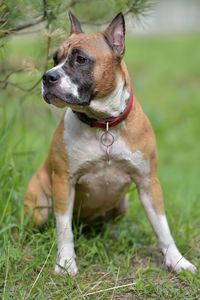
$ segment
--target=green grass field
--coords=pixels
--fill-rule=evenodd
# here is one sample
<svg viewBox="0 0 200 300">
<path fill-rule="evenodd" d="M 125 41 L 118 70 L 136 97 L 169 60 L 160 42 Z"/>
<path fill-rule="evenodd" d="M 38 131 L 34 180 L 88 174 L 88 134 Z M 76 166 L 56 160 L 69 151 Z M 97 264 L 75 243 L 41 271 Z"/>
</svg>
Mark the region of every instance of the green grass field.
<svg viewBox="0 0 200 300">
<path fill-rule="evenodd" d="M 14 87 L 1 91 L 0 100 L 0 294 L 3 299 L 150 299 L 200 299 L 200 273 L 193 275 L 186 271 L 179 275 L 172 274 L 164 265 L 164 260 L 158 247 L 156 238 L 139 201 L 134 186 L 130 191 L 130 210 L 125 218 L 102 224 L 96 223 L 88 228 L 86 224 L 74 220 L 74 233 L 79 273 L 74 280 L 67 275 L 55 276 L 52 272 L 56 257 L 56 239 L 55 218 L 51 216 L 43 230 L 40 231 L 27 225 L 25 220 L 19 221 L 19 216 L 23 214 L 23 199 L 27 184 L 35 171 L 46 156 L 53 133 L 59 120 L 39 94 L 23 93 Z M 132 79 L 135 94 L 140 101 L 144 110 L 151 121 L 156 134 L 160 161 L 158 175 L 162 185 L 165 201 L 166 212 L 172 233 L 180 251 L 200 269 L 200 192 L 199 185 L 200 141 L 199 134 L 200 98 L 200 38 L 195 36 L 151 37 L 135 37 L 127 38 L 125 59 Z M 44 42 L 37 38 L 19 37 L 12 40 L 2 53 L 2 57 L 7 59 L 10 65 L 19 66 L 23 60 L 30 60 L 33 64 L 44 57 Z M 10 80 L 23 83 L 25 87 L 30 86 L 41 75 L 36 71 L 11 76 Z M 12 231 L 17 226 L 19 231 L 19 237 L 13 237 Z"/>
</svg>

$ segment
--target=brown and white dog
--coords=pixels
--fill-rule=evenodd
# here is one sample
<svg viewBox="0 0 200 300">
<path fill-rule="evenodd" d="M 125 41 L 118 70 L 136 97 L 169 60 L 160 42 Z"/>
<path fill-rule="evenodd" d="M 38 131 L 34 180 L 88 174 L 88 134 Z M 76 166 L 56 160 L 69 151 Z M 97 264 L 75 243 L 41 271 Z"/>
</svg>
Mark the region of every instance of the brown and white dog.
<svg viewBox="0 0 200 300">
<path fill-rule="evenodd" d="M 126 207 L 126 194 L 132 182 L 136 184 L 140 199 L 152 226 L 158 238 L 160 247 L 165 257 L 166 265 L 178 273 L 185 269 L 195 272 L 196 267 L 182 256 L 176 246 L 170 232 L 164 210 L 161 187 L 156 175 L 156 171 L 158 162 L 155 137 L 150 123 L 137 100 L 132 94 L 130 81 L 127 69 L 123 60 L 124 50 L 125 25 L 123 16 L 120 12 L 103 32 L 96 34 L 86 34 L 82 32 L 81 25 L 74 15 L 70 11 L 71 33 L 67 41 L 60 46 L 53 56 L 55 67 L 46 72 L 43 77 L 43 96 L 46 102 L 61 107 L 69 107 L 65 111 L 53 138 L 48 156 L 36 173 L 29 184 L 25 198 L 25 206 L 31 210 L 34 220 L 37 225 L 43 224 L 47 218 L 49 206 L 53 204 L 56 220 L 58 249 L 57 264 L 54 269 L 56 273 L 62 272 L 60 265 L 72 276 L 77 273 L 72 228 L 72 216 L 80 209 L 82 217 L 90 220 L 109 212 L 125 213 Z M 115 123 L 117 119 L 121 120 Z"/>
</svg>

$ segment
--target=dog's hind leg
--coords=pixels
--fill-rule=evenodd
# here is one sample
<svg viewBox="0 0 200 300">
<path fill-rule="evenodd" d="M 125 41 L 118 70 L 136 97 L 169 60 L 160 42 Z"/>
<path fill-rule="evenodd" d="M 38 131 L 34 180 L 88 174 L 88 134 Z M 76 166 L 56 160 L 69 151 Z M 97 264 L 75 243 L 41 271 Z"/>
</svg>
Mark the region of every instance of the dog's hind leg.
<svg viewBox="0 0 200 300">
<path fill-rule="evenodd" d="M 50 174 L 47 163 L 45 162 L 44 162 L 37 171 L 31 180 L 28 186 L 24 201 L 24 216 L 25 220 L 29 215 L 30 217 L 29 221 L 33 220 L 34 225 L 38 226 L 42 226 L 45 222 L 47 220 L 48 214 L 52 209 L 52 198 L 51 183 Z"/>
</svg>

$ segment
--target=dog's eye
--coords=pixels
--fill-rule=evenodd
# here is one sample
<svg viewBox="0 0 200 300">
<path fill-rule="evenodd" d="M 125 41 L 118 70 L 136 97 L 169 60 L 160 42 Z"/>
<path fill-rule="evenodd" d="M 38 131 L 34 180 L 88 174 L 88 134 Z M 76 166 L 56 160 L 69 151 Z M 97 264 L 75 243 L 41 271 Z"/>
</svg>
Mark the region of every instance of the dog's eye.
<svg viewBox="0 0 200 300">
<path fill-rule="evenodd" d="M 76 58 L 76 62 L 80 64 L 82 64 L 86 63 L 87 60 L 88 59 L 82 56 L 78 55 Z"/>
<path fill-rule="evenodd" d="M 53 63 L 54 67 L 58 65 L 58 60 L 54 58 L 53 59 Z"/>
</svg>

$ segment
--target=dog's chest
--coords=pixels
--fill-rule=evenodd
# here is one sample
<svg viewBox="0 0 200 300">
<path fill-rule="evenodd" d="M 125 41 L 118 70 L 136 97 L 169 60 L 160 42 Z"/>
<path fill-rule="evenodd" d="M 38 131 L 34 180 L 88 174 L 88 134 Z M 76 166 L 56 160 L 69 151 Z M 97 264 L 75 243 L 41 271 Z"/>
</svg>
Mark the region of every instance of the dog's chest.
<svg viewBox="0 0 200 300">
<path fill-rule="evenodd" d="M 101 136 L 106 131 L 96 128 L 91 128 L 79 120 L 70 109 L 68 109 L 65 116 L 64 125 L 64 141 L 68 157 L 69 157 L 69 165 L 71 178 L 76 182 L 85 180 L 87 181 L 94 182 L 101 179 L 105 183 L 112 180 L 117 183 L 126 183 L 130 181 L 134 181 L 134 175 L 137 176 L 149 173 L 149 162 L 143 159 L 143 155 L 141 151 L 138 150 L 133 153 L 129 149 L 120 135 L 120 129 L 118 128 L 111 129 L 111 132 L 114 138 L 114 142 L 110 149 L 109 157 L 111 161 L 107 162 L 106 147 L 101 144 Z"/>
</svg>

